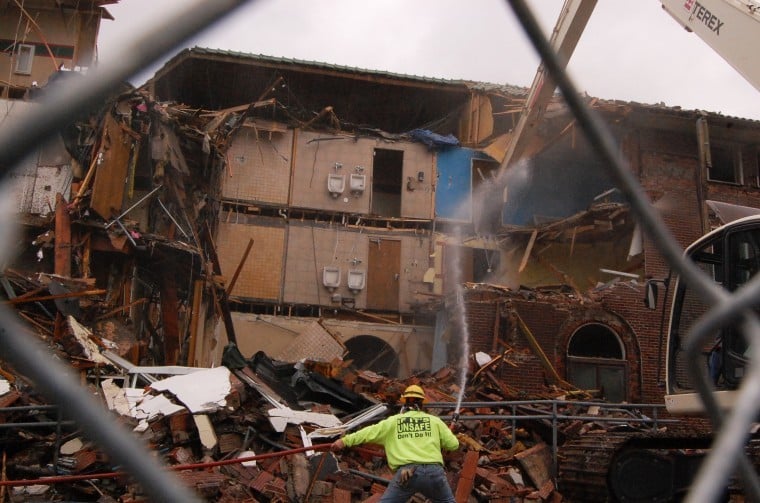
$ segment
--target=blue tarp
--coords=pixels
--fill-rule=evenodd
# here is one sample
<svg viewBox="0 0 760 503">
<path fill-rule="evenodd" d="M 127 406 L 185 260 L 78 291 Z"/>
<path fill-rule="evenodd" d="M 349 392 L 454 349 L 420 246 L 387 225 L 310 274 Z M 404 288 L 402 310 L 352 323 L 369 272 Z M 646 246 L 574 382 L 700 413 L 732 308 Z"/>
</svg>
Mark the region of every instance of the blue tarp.
<svg viewBox="0 0 760 503">
<path fill-rule="evenodd" d="M 459 140 L 452 134 L 444 136 L 428 130 L 420 129 L 414 129 L 408 133 L 411 138 L 426 145 L 431 148 L 451 147 L 460 145 Z"/>
</svg>

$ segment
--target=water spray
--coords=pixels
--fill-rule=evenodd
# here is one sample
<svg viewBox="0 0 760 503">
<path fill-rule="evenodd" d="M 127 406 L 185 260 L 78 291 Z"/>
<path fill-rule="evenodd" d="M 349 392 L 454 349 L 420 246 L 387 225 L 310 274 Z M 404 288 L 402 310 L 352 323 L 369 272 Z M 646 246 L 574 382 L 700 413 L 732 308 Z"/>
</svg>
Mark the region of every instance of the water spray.
<svg viewBox="0 0 760 503">
<path fill-rule="evenodd" d="M 469 365 L 469 331 L 466 316 L 463 289 L 460 281 L 458 277 L 456 279 L 456 300 L 454 308 L 454 312 L 457 322 L 459 330 L 460 348 L 459 370 L 460 368 L 459 390 L 457 397 L 456 406 L 452 417 L 454 423 L 458 421 L 461 405 L 465 391 L 467 379 L 467 373 Z M 457 267 L 456 276 L 460 275 Z"/>
</svg>

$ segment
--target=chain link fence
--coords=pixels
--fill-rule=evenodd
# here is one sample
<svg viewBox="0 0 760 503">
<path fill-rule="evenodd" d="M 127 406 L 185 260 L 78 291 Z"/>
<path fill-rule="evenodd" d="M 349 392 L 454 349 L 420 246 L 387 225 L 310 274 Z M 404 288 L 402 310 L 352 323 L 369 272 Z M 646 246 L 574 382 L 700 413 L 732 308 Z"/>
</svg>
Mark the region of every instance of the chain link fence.
<svg viewBox="0 0 760 503">
<path fill-rule="evenodd" d="M 694 289 L 702 292 L 705 301 L 715 307 L 693 328 L 688 351 L 692 376 L 717 432 L 713 447 L 687 497 L 687 501 L 716 501 L 729 478 L 738 468 L 744 481 L 748 497 L 753 501 L 760 501 L 760 482 L 748 459 L 741 453 L 760 406 L 760 367 L 752 364 L 738 391 L 737 405 L 729 414 L 720 410 L 712 396 L 712 388 L 701 369 L 701 345 L 719 327 L 741 317 L 752 349 L 752 361 L 760 361 L 760 322 L 751 307 L 760 294 L 760 276 L 734 294 L 729 294 L 683 257 L 683 251 L 661 219 L 623 158 L 613 138 L 604 125 L 582 101 L 524 0 L 507 0 L 528 35 L 583 131 L 620 189 L 624 194 L 645 230 L 674 270 Z M 10 172 L 25 156 L 75 118 L 101 105 L 120 84 L 177 47 L 180 43 L 250 0 L 215 0 L 197 2 L 190 8 L 165 22 L 162 28 L 137 39 L 123 51 L 123 55 L 117 63 L 104 64 L 90 71 L 76 87 L 63 85 L 45 98 L 40 106 L 18 121 L 5 125 L 0 134 L 0 165 L 6 181 Z M 198 497 L 178 482 L 172 473 L 163 469 L 145 447 L 136 442 L 131 433 L 117 425 L 99 403 L 82 388 L 73 374 L 62 364 L 56 362 L 42 345 L 26 336 L 22 323 L 11 309 L 0 305 L 0 341 L 6 358 L 25 371 L 47 397 L 61 406 L 115 462 L 136 479 L 153 501 L 196 502 Z M 7 219 L 2 225 L 15 225 Z"/>
</svg>

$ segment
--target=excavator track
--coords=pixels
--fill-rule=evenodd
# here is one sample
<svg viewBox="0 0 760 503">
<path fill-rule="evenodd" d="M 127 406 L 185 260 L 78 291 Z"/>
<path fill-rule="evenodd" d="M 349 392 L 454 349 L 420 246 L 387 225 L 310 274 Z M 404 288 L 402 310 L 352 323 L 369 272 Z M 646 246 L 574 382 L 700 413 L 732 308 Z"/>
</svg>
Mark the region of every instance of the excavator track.
<svg viewBox="0 0 760 503">
<path fill-rule="evenodd" d="M 589 433 L 575 440 L 569 441 L 559 450 L 558 477 L 560 491 L 569 502 L 602 502 L 611 500 L 608 482 L 609 467 L 613 457 L 624 444 L 630 440 L 630 434 L 617 435 L 608 433 L 600 434 Z"/>
<path fill-rule="evenodd" d="M 658 433 L 629 432 L 621 433 L 604 432 L 599 434 L 587 434 L 580 438 L 565 443 L 559 450 L 558 477 L 560 491 L 569 502 L 603 502 L 612 501 L 646 503 L 678 501 L 684 496 L 709 448 L 712 438 L 704 436 L 689 436 Z M 760 469 L 760 439 L 751 439 L 744 450 L 756 469 Z M 733 479 L 727 483 L 725 496 L 732 494 L 743 494 L 740 480 Z"/>
</svg>

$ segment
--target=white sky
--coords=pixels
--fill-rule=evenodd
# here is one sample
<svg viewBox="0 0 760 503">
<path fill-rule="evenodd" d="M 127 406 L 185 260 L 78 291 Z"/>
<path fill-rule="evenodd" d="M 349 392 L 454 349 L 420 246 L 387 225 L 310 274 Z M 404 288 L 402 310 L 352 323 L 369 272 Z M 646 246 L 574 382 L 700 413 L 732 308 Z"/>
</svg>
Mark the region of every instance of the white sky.
<svg viewBox="0 0 760 503">
<path fill-rule="evenodd" d="M 233 12 L 224 20 L 183 45 L 244 52 L 422 76 L 530 86 L 539 61 L 505 0 L 256 0 Z M 659 0 L 599 0 L 568 67 L 576 87 L 594 97 L 695 109 L 760 120 L 760 93 L 694 34 L 686 32 L 661 8 Z M 126 40 L 133 40 L 182 9 L 192 8 L 193 0 L 123 0 L 108 8 L 116 21 L 102 21 L 98 54 L 103 64 L 117 57 Z M 548 33 L 555 25 L 563 0 L 529 0 L 529 4 Z M 141 85 L 160 65 L 132 80 Z"/>
</svg>

